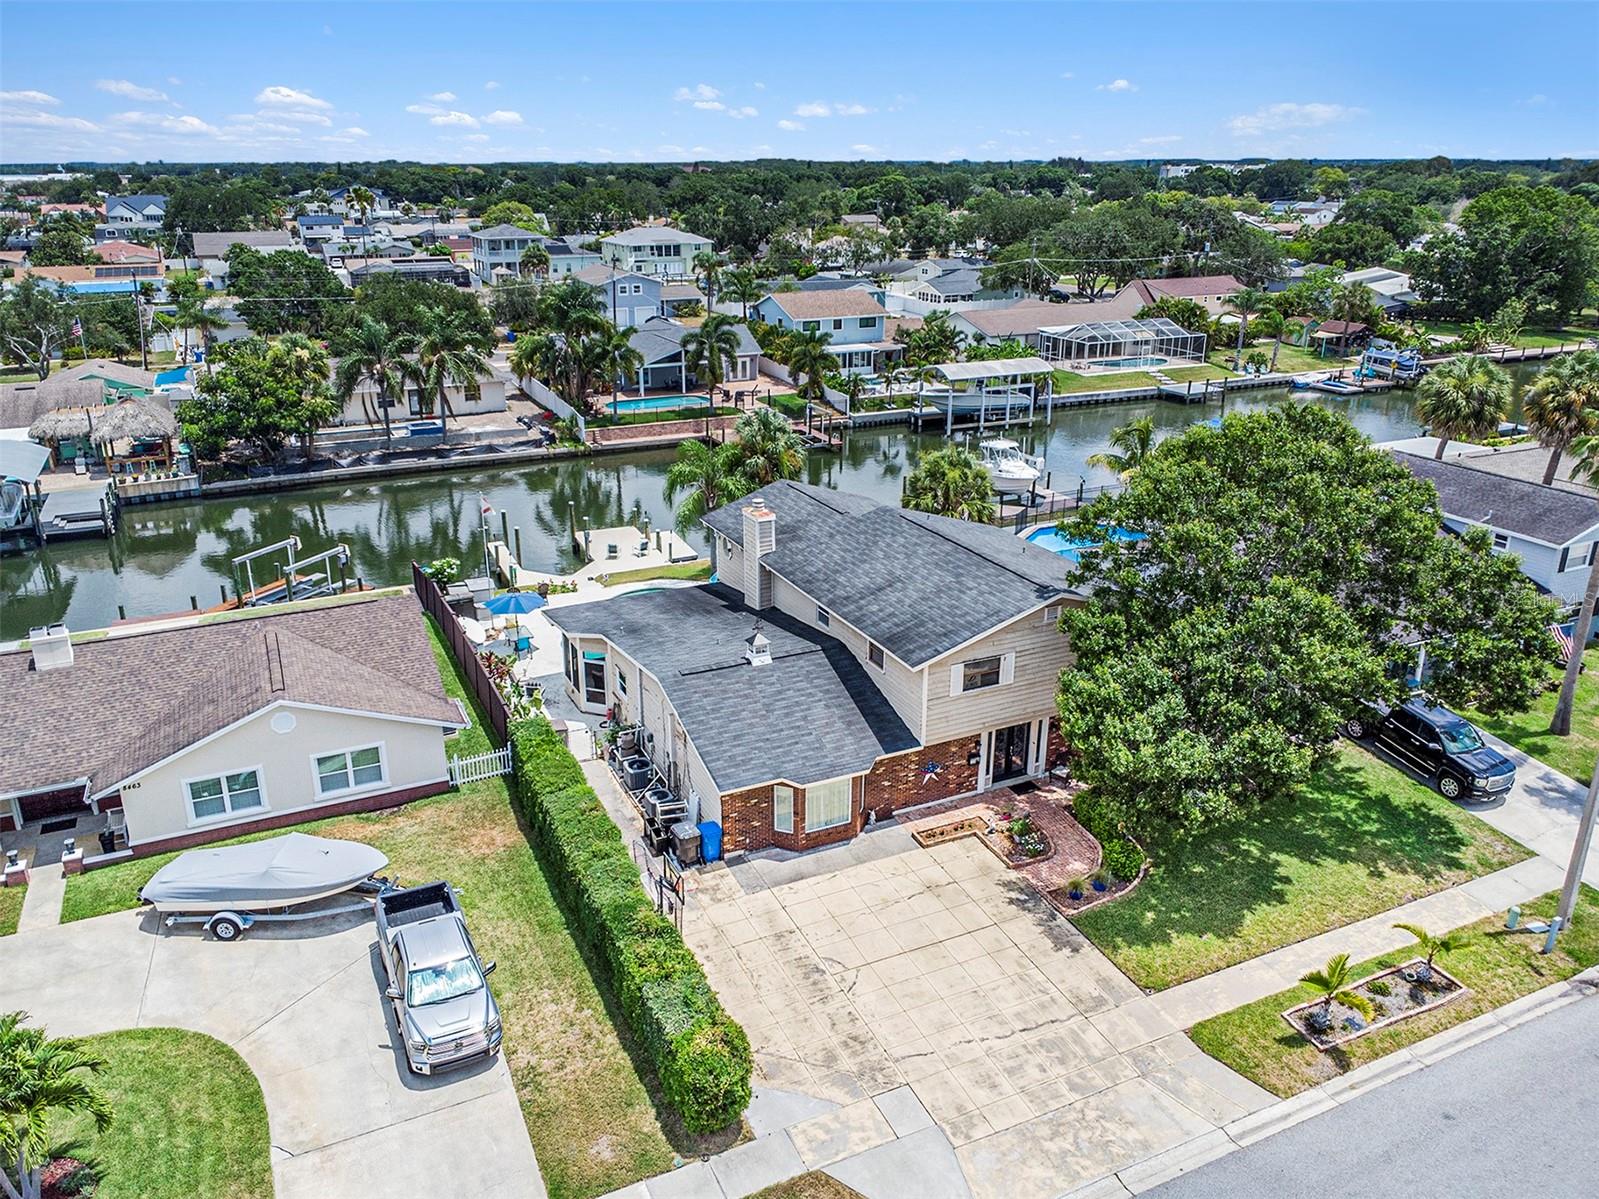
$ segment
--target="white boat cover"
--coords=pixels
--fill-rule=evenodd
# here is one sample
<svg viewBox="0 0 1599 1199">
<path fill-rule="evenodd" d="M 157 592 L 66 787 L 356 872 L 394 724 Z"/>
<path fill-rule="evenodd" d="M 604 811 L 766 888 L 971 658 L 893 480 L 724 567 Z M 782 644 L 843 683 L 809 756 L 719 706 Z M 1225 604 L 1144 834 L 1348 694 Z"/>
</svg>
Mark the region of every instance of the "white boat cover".
<svg viewBox="0 0 1599 1199">
<path fill-rule="evenodd" d="M 384 868 L 389 861 L 381 851 L 361 843 L 291 833 L 259 841 L 231 846 L 187 851 L 159 870 L 141 890 L 141 897 L 161 910 L 224 905 L 240 909 L 280 907 L 348 888 Z"/>
</svg>

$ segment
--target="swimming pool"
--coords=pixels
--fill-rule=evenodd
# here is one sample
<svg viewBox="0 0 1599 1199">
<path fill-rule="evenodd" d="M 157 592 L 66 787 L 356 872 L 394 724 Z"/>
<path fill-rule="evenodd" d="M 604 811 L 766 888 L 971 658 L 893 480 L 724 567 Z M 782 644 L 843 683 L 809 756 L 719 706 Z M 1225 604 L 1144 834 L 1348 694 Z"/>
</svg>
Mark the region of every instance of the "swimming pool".
<svg viewBox="0 0 1599 1199">
<path fill-rule="evenodd" d="M 1080 561 L 1080 550 L 1103 543 L 1096 541 L 1070 538 L 1062 534 L 1056 527 L 1046 526 L 1035 529 L 1026 536 L 1027 541 L 1060 555 L 1074 562 Z M 1125 541 L 1143 540 L 1145 534 L 1112 526 L 1108 531 L 1110 540 Z"/>
<path fill-rule="evenodd" d="M 641 398 L 621 399 L 616 402 L 615 407 L 618 414 L 663 411 L 694 407 L 701 405 L 709 405 L 709 397 L 701 394 L 686 394 Z"/>
<path fill-rule="evenodd" d="M 1124 369 L 1137 369 L 1168 365 L 1169 359 L 1162 357 L 1144 356 L 1094 360 L 1089 364 L 1094 367 Z"/>
</svg>

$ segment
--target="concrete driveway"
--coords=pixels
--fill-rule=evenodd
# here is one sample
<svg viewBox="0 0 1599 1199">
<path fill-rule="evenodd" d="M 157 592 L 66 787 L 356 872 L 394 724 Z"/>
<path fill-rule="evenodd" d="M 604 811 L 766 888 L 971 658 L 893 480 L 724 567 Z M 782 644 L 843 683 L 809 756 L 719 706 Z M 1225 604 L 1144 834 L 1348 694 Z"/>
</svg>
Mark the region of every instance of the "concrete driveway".
<svg viewBox="0 0 1599 1199">
<path fill-rule="evenodd" d="M 970 838 L 920 850 L 901 827 L 869 832 L 848 846 L 784 862 L 760 861 L 698 876 L 684 929 L 725 1005 L 749 1032 L 757 1057 L 757 1090 L 782 1093 L 802 1119 L 786 1130 L 806 1168 L 829 1168 L 872 1199 L 906 1193 L 889 1169 L 845 1173 L 850 1165 L 903 1140 L 894 1110 L 923 1108 L 936 1127 L 913 1134 L 936 1137 L 959 1173 L 937 1193 L 999 1199 L 1048 1199 L 1201 1135 L 1273 1101 L 1271 1096 L 1202 1054 L 1181 1032 L 1119 1050 L 1115 1011 L 1141 992 L 1020 878 Z M 938 1157 L 931 1145 L 915 1151 L 924 1163 Z"/>
<path fill-rule="evenodd" d="M 231 1046 L 254 1071 L 263 1089 L 269 1119 L 277 1199 L 413 1194 L 541 1199 L 545 1193 L 504 1058 L 430 1079 L 409 1075 L 383 989 L 372 920 L 352 915 L 275 928 L 262 925 L 234 944 L 215 943 L 196 928 L 167 930 L 152 913 L 134 911 L 18 934 L 0 941 L 0 1011 L 24 1009 L 56 1035 L 84 1035 L 135 1027 L 179 1027 L 209 1034 Z"/>
</svg>

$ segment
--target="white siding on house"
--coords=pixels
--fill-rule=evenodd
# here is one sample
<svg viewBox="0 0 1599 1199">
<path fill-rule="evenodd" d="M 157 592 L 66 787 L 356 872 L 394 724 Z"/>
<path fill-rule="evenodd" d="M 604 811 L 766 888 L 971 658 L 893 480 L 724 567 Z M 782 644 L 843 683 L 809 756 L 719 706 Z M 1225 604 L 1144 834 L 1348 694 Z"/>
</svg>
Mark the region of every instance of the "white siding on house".
<svg viewBox="0 0 1599 1199">
<path fill-rule="evenodd" d="M 926 726 L 921 739 L 929 744 L 1053 714 L 1059 674 L 1074 661 L 1067 638 L 1038 609 L 1013 621 L 976 642 L 947 654 L 929 665 Z M 999 685 L 967 693 L 952 693 L 952 672 L 966 661 L 996 656 L 1010 661 L 1004 672 L 1010 678 Z"/>
<path fill-rule="evenodd" d="M 263 711 L 218 735 L 187 750 L 122 787 L 130 846 L 296 811 L 313 820 L 317 808 L 373 794 L 447 781 L 445 737 L 440 726 L 286 705 Z M 232 815 L 196 823 L 190 816 L 185 782 L 253 769 L 258 770 L 264 805 Z M 386 777 L 381 783 L 326 797 L 318 794 L 316 756 L 381 744 Z"/>
</svg>

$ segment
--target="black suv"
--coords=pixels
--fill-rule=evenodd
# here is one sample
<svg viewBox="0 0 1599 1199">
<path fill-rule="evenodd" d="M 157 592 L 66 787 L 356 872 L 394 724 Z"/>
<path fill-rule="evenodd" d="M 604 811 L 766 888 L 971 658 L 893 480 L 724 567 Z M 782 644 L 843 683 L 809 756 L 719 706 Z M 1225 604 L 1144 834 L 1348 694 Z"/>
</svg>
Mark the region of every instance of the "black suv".
<svg viewBox="0 0 1599 1199">
<path fill-rule="evenodd" d="M 1514 785 L 1515 763 L 1485 744 L 1477 729 L 1451 710 L 1415 695 L 1396 708 L 1377 701 L 1345 723 L 1344 732 L 1353 739 L 1371 738 L 1373 743 L 1392 753 L 1400 761 L 1435 781 L 1438 791 L 1447 799 L 1480 798 L 1502 793 Z"/>
</svg>

